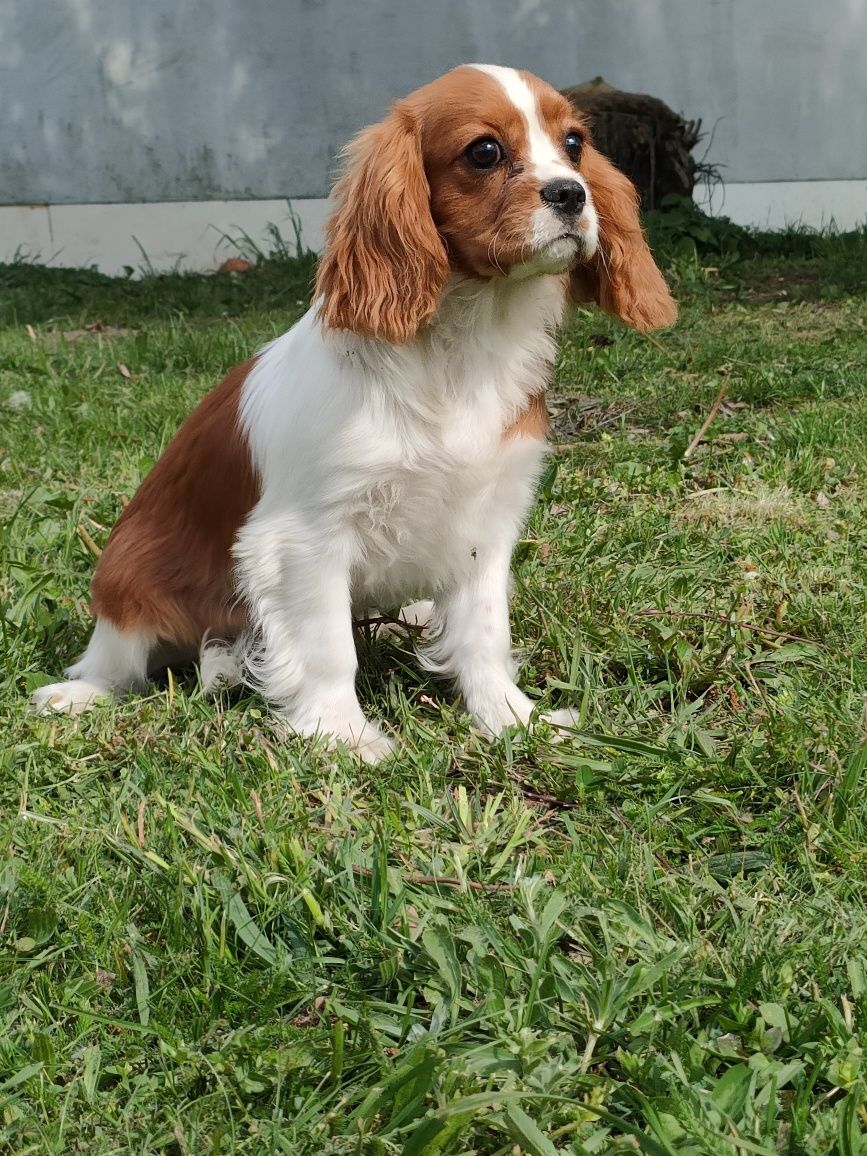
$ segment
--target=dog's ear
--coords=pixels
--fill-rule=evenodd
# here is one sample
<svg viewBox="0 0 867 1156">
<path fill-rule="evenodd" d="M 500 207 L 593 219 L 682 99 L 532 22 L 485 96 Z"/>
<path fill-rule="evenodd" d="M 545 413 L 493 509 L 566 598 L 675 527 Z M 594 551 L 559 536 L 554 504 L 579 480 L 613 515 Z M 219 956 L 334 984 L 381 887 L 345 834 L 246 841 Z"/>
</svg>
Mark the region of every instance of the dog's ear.
<svg viewBox="0 0 867 1156">
<path fill-rule="evenodd" d="M 435 312 L 449 273 L 448 253 L 431 217 L 429 185 L 424 170 L 418 126 L 410 110 L 397 105 L 384 121 L 361 132 L 346 149 L 346 169 L 335 187 L 336 209 L 326 227 L 326 243 L 315 283 L 323 325 L 400 344 L 410 340 Z"/>
<path fill-rule="evenodd" d="M 617 316 L 641 332 L 671 326 L 677 318 L 677 307 L 651 254 L 639 220 L 637 192 L 630 180 L 589 143 L 582 154 L 581 173 L 586 178 L 599 221 L 598 250 L 590 260 L 573 267 L 570 278 L 571 296 L 577 302 L 596 301 L 603 310 Z"/>
</svg>

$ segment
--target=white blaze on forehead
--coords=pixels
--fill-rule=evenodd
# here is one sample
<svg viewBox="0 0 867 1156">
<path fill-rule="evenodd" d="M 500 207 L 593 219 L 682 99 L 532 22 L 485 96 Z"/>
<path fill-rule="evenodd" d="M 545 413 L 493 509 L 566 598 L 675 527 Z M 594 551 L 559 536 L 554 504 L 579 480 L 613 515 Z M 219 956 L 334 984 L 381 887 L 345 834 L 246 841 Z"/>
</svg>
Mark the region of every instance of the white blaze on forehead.
<svg viewBox="0 0 867 1156">
<path fill-rule="evenodd" d="M 576 170 L 567 164 L 542 124 L 535 96 L 531 87 L 515 69 L 496 65 L 474 64 L 472 67 L 489 75 L 499 83 L 512 103 L 523 115 L 527 126 L 530 155 L 528 159 L 533 167 L 535 176 L 542 181 L 554 179 L 558 177 L 575 179 Z"/>
</svg>

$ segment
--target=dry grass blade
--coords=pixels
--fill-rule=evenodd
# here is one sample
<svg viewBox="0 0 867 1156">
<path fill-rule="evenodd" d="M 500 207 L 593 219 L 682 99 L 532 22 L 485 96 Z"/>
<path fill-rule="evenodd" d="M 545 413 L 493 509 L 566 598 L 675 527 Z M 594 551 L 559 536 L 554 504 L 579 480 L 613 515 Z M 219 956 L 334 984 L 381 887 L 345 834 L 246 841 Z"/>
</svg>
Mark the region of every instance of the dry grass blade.
<svg viewBox="0 0 867 1156">
<path fill-rule="evenodd" d="M 692 457 L 711 425 L 720 408 L 729 388 L 729 380 L 725 378 L 709 411 L 703 423 L 684 451 L 682 460 L 687 461 Z"/>
<path fill-rule="evenodd" d="M 671 618 L 693 618 L 714 622 L 731 627 L 765 635 L 784 640 L 804 643 L 824 649 L 825 644 L 813 639 L 792 633 L 777 630 L 737 619 L 733 619 L 723 614 L 715 614 L 705 612 L 650 608 L 629 612 L 635 617 Z"/>
<path fill-rule="evenodd" d="M 406 884 L 421 886 L 440 886 L 452 889 L 461 890 L 465 889 L 478 892 L 510 892 L 514 890 L 514 884 L 484 883 L 474 880 L 445 876 L 408 872 L 401 870 L 401 878 Z M 370 879 L 374 874 L 369 868 L 354 864 L 352 868 L 354 874 Z"/>
</svg>

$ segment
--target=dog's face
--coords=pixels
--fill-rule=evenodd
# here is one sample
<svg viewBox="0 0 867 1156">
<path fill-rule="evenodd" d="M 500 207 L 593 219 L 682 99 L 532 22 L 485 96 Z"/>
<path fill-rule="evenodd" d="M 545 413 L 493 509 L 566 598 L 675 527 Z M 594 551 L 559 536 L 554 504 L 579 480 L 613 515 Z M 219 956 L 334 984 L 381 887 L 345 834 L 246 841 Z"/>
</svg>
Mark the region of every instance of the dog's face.
<svg viewBox="0 0 867 1156">
<path fill-rule="evenodd" d="M 482 278 L 564 271 L 578 257 L 591 258 L 597 249 L 598 224 L 591 191 L 580 167 L 588 133 L 567 100 L 545 83 L 528 74 L 493 66 L 460 68 L 423 89 L 412 99 L 421 125 L 421 151 L 429 185 L 431 216 L 447 248 L 452 268 Z"/>
<path fill-rule="evenodd" d="M 677 312 L 647 247 L 638 219 L 636 192 L 629 181 L 593 148 L 586 127 L 563 96 L 531 74 L 494 66 L 476 65 L 459 67 L 397 103 L 383 122 L 363 131 L 347 149 L 348 166 L 335 191 L 338 206 L 327 227 L 327 241 L 317 280 L 323 324 L 399 343 L 410 340 L 434 314 L 447 278 L 455 272 L 483 280 L 572 272 L 572 291 L 577 300 L 594 300 L 640 330 L 671 324 Z"/>
</svg>

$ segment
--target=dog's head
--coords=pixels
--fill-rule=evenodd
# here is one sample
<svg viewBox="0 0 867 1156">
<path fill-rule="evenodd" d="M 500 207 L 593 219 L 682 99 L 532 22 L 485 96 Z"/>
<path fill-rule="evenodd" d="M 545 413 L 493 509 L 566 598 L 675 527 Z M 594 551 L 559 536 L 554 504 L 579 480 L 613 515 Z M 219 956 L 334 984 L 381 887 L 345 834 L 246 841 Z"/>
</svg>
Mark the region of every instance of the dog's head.
<svg viewBox="0 0 867 1156">
<path fill-rule="evenodd" d="M 639 222 L 637 196 L 630 181 L 593 148 L 586 125 L 562 95 L 534 75 L 496 66 L 472 65 L 456 69 L 395 104 L 384 121 L 362 131 L 346 149 L 346 169 L 335 188 L 336 209 L 326 228 L 326 246 L 316 279 L 323 324 L 398 343 L 409 341 L 435 312 L 449 273 L 457 272 L 482 280 L 571 272 L 571 293 L 576 300 L 592 300 L 642 331 L 673 323 L 677 309 L 651 256 Z"/>
</svg>

